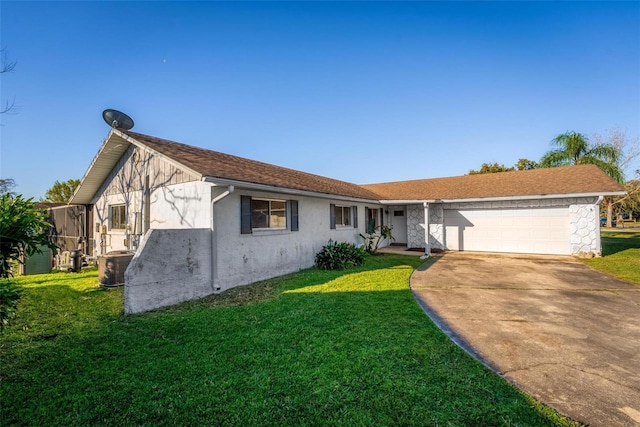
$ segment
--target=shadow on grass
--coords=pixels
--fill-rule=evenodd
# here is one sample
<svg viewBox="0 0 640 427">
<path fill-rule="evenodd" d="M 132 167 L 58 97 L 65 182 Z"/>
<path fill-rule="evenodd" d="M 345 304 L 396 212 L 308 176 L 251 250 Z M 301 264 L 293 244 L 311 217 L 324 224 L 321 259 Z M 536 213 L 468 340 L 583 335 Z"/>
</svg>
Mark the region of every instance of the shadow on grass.
<svg viewBox="0 0 640 427">
<path fill-rule="evenodd" d="M 83 271 L 79 273 L 60 271 L 53 272 L 48 274 L 42 274 L 23 276 L 16 276 L 5 280 L 22 285 L 33 285 L 56 282 L 70 282 L 87 279 L 89 277 L 95 277 L 96 284 L 98 283 L 97 274 L 97 269 L 87 271 Z"/>
<path fill-rule="evenodd" d="M 640 232 L 617 232 L 614 231 L 603 233 L 602 238 L 603 256 L 613 255 L 628 249 L 635 249 L 640 248 Z"/>
</svg>

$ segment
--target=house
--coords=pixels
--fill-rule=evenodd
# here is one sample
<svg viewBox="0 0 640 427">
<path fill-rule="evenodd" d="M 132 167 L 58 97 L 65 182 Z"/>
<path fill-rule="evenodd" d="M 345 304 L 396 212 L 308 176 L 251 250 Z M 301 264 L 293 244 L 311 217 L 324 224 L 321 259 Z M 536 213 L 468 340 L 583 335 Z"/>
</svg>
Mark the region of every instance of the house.
<svg viewBox="0 0 640 427">
<path fill-rule="evenodd" d="M 624 194 L 623 188 L 593 165 L 571 167 L 364 185 L 358 185 L 157 138 L 122 129 L 112 129 L 88 168 L 70 203 L 91 205 L 95 223 L 92 256 L 128 249 L 136 253 L 125 273 L 125 312 L 134 313 L 168 305 L 313 266 L 315 254 L 330 240 L 362 243 L 360 236 L 370 222 L 392 226 L 396 243 L 429 251 L 434 249 L 561 254 L 600 253 L 599 204 L 603 197 Z"/>
</svg>

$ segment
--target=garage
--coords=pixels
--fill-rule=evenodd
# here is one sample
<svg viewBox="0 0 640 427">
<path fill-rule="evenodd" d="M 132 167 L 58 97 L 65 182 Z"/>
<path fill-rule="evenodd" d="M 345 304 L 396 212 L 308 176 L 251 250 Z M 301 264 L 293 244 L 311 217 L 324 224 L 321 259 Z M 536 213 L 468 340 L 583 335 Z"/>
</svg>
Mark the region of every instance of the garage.
<svg viewBox="0 0 640 427">
<path fill-rule="evenodd" d="M 447 250 L 549 254 L 565 255 L 572 253 L 569 242 L 570 228 L 569 207 L 554 207 L 552 208 L 514 208 L 492 209 L 444 209 L 445 246 Z"/>
</svg>

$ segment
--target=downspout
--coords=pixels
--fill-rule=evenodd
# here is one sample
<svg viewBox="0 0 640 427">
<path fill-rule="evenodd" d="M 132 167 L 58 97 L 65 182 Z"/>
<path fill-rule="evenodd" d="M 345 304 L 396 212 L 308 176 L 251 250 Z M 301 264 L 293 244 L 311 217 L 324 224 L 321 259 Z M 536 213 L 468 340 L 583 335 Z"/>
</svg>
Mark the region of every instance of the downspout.
<svg viewBox="0 0 640 427">
<path fill-rule="evenodd" d="M 429 222 L 429 203 L 425 201 L 426 202 L 423 202 L 424 211 L 425 223 L 425 255 L 423 256 L 427 257 L 430 255 L 429 230 L 430 227 Z"/>
<path fill-rule="evenodd" d="M 596 255 L 598 256 L 602 256 L 601 239 L 600 219 L 599 208 L 605 196 L 599 195 L 596 204 L 598 211 L 596 215 L 595 214 L 596 227 L 598 235 L 598 237 L 596 241 Z"/>
<path fill-rule="evenodd" d="M 214 209 L 215 204 L 229 195 L 235 190 L 234 185 L 229 185 L 227 190 L 215 197 L 211 199 L 210 218 L 210 228 L 211 234 L 210 238 L 211 268 L 211 283 L 212 289 L 215 293 L 220 290 L 220 287 L 217 287 L 215 283 L 215 272 L 217 261 L 217 249 L 215 240 Z M 211 187 L 212 189 L 215 187 Z"/>
</svg>

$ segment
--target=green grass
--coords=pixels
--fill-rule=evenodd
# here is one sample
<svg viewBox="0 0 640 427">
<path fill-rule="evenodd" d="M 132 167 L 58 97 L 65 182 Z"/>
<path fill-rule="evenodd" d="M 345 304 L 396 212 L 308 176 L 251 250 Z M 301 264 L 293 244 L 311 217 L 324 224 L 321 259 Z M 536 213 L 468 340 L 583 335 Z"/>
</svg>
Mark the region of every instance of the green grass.
<svg viewBox="0 0 640 427">
<path fill-rule="evenodd" d="M 0 419 L 4 425 L 415 425 L 573 425 L 568 421 L 525 395 L 467 355 L 434 326 L 417 305 L 407 285 L 411 272 L 422 262 L 415 257 L 385 255 L 367 258 L 361 267 L 341 273 L 313 269 L 235 289 L 202 300 L 140 315 L 122 316 L 122 290 L 101 291 L 96 289 L 96 273 L 42 275 L 17 278 L 25 290 L 18 317 L 0 337 Z"/>
<path fill-rule="evenodd" d="M 640 232 L 630 232 L 602 231 L 603 258 L 583 259 L 584 263 L 597 270 L 621 279 L 640 285 Z"/>
</svg>

